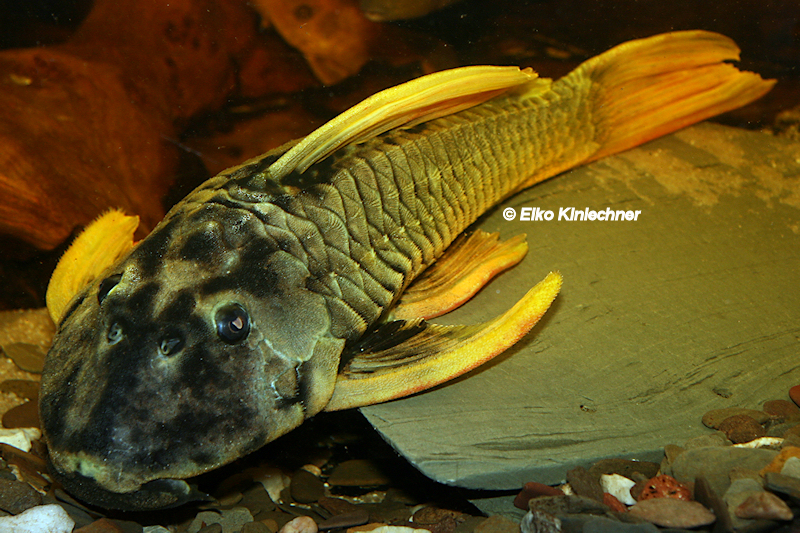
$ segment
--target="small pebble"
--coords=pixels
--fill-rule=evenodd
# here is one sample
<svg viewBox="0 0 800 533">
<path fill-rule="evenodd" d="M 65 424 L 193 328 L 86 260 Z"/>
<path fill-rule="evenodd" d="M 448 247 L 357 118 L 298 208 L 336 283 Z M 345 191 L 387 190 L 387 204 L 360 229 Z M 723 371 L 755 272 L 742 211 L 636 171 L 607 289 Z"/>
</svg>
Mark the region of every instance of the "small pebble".
<svg viewBox="0 0 800 533">
<path fill-rule="evenodd" d="M 162 526 L 158 525 L 154 525 L 152 526 L 145 526 L 143 529 L 142 533 L 170 533 L 170 531 L 166 528 Z"/>
<path fill-rule="evenodd" d="M 589 469 L 589 473 L 598 478 L 604 474 L 618 474 L 627 478 L 633 479 L 637 472 L 643 475 L 647 479 L 651 478 L 657 475 L 660 467 L 657 463 L 645 461 L 638 461 L 623 459 L 603 459 L 593 464 Z"/>
<path fill-rule="evenodd" d="M 629 514 L 643 519 L 661 527 L 680 528 L 694 528 L 710 524 L 715 521 L 715 514 L 696 501 L 688 501 L 672 498 L 655 498 L 637 502 L 638 503 L 627 510 Z"/>
<path fill-rule="evenodd" d="M 520 529 L 520 524 L 510 519 L 500 515 L 493 515 L 482 521 L 474 528 L 474 533 L 519 533 Z"/>
<path fill-rule="evenodd" d="M 714 429 L 718 429 L 723 421 L 731 416 L 742 415 L 749 416 L 757 421 L 757 423 L 762 424 L 768 421 L 770 417 L 767 413 L 758 410 L 734 407 L 718 409 L 708 411 L 702 418 L 702 423 L 707 427 Z"/>
<path fill-rule="evenodd" d="M 766 431 L 762 425 L 757 420 L 750 416 L 743 414 L 727 417 L 719 426 L 719 430 L 723 432 L 733 443 L 744 443 L 752 441 L 766 435 Z"/>
<path fill-rule="evenodd" d="M 738 518 L 749 519 L 760 519 L 788 521 L 793 519 L 793 513 L 786 503 L 782 499 L 769 492 L 763 491 L 750 496 L 735 509 L 735 514 Z"/>
<path fill-rule="evenodd" d="M 522 533 L 558 533 L 562 531 L 562 524 L 560 519 L 542 511 L 532 510 L 527 513 L 520 522 L 519 529 Z"/>
<path fill-rule="evenodd" d="M 719 431 L 715 431 L 714 433 L 696 437 L 685 442 L 683 448 L 687 450 L 699 448 L 712 447 L 730 446 L 732 443 L 725 434 Z"/>
<path fill-rule="evenodd" d="M 4 428 L 40 428 L 40 423 L 38 413 L 38 401 L 32 400 L 12 408 L 2 415 L 2 423 Z"/>
<path fill-rule="evenodd" d="M 763 476 L 768 472 L 781 472 L 787 460 L 792 457 L 800 458 L 800 448 L 796 447 L 786 447 L 780 450 L 780 451 L 770 463 L 760 470 L 760 474 Z"/>
<path fill-rule="evenodd" d="M 41 438 L 41 433 L 37 428 L 29 428 L 0 429 L 0 443 L 4 443 L 26 452 L 30 451 L 33 439 L 34 440 Z"/>
<path fill-rule="evenodd" d="M 75 523 L 63 509 L 61 506 L 55 504 L 32 507 L 20 514 L 14 516 L 0 517 L 0 533 L 72 533 Z"/>
<path fill-rule="evenodd" d="M 613 495 L 607 492 L 603 493 L 603 503 L 609 507 L 613 511 L 623 513 L 627 511 L 626 506 L 618 499 Z"/>
<path fill-rule="evenodd" d="M 325 489 L 323 481 L 321 479 L 305 469 L 300 469 L 295 472 L 291 478 L 290 487 L 290 493 L 293 500 L 299 503 L 311 503 L 315 502 L 324 495 Z"/>
<path fill-rule="evenodd" d="M 721 532 L 728 532 L 733 531 L 733 522 L 729 512 L 728 505 L 714 490 L 706 478 L 702 476 L 698 476 L 695 480 L 694 487 L 694 499 L 699 503 L 713 512 L 716 518 L 715 526 L 715 530 Z"/>
<path fill-rule="evenodd" d="M 121 526 L 106 518 L 102 518 L 90 524 L 75 530 L 74 533 L 125 533 L 125 530 Z"/>
<path fill-rule="evenodd" d="M 782 421 L 800 418 L 800 407 L 786 400 L 768 400 L 763 405 L 763 411 L 770 415 L 772 417 Z"/>
<path fill-rule="evenodd" d="M 13 480 L 4 479 L 0 479 L 0 509 L 15 515 L 21 513 L 27 509 L 41 505 L 42 501 L 42 496 L 27 483 Z"/>
<path fill-rule="evenodd" d="M 789 392 L 789 395 L 793 402 L 799 406 L 800 406 L 800 385 L 795 385 L 797 386 L 792 387 Z"/>
<path fill-rule="evenodd" d="M 370 515 L 367 510 L 360 508 L 354 511 L 334 515 L 334 516 L 319 523 L 317 528 L 321 531 L 340 528 L 348 528 L 365 524 L 369 522 Z"/>
<path fill-rule="evenodd" d="M 426 530 L 403 526 L 395 526 L 383 524 L 368 524 L 346 529 L 347 533 L 359 533 L 363 532 L 378 533 L 431 533 Z"/>
<path fill-rule="evenodd" d="M 642 501 L 657 498 L 665 498 L 678 499 L 688 501 L 692 500 L 691 491 L 686 485 L 677 481 L 674 477 L 666 475 L 659 475 L 647 481 L 638 497 L 638 501 Z"/>
<path fill-rule="evenodd" d="M 41 373 L 44 365 L 45 352 L 39 346 L 26 343 L 10 343 L 2 346 L 2 350 L 7 357 L 13 360 L 16 365 L 22 370 L 33 373 Z"/>
<path fill-rule="evenodd" d="M 615 500 L 626 505 L 632 505 L 637 502 L 631 495 L 631 488 L 635 485 L 634 481 L 624 476 L 617 474 L 603 474 L 601 477 L 601 484 L 603 492 L 613 496 Z M 604 493 L 604 504 L 606 499 Z"/>
<path fill-rule="evenodd" d="M 390 481 L 377 464 L 369 460 L 359 459 L 354 459 L 343 462 L 335 467 L 328 479 L 328 483 L 333 486 L 367 487 L 371 487 L 388 485 Z"/>
<path fill-rule="evenodd" d="M 222 510 L 218 512 L 208 511 L 199 512 L 187 529 L 187 533 L 201 533 L 203 524 L 210 525 L 219 525 L 221 533 L 237 533 L 245 523 L 253 522 L 253 517 L 247 509 L 241 507 L 237 507 L 229 510 Z"/>
<path fill-rule="evenodd" d="M 601 502 L 590 498 L 572 495 L 563 495 L 561 496 L 545 496 L 534 498 L 529 501 L 529 510 L 534 511 L 539 510 L 551 515 L 560 517 L 564 515 L 587 513 L 605 513 L 609 508 Z"/>
<path fill-rule="evenodd" d="M 29 400 L 34 400 L 38 399 L 40 386 L 39 382 L 29 380 L 15 379 L 10 380 L 6 380 L 0 383 L 0 392 L 12 393 L 21 398 Z"/>
<path fill-rule="evenodd" d="M 800 479 L 799 479 L 774 472 L 768 472 L 764 475 L 765 487 L 771 491 L 776 492 L 790 496 L 796 499 L 800 499 Z"/>
<path fill-rule="evenodd" d="M 293 519 L 287 523 L 280 529 L 279 533 L 318 533 L 318 528 L 316 523 L 312 518 L 305 516 L 300 516 Z"/>
<path fill-rule="evenodd" d="M 241 533 L 275 533 L 268 526 L 263 523 L 259 522 L 250 522 L 242 526 Z"/>
<path fill-rule="evenodd" d="M 570 470 L 566 474 L 566 478 L 575 494 L 602 502 L 603 498 L 603 491 L 598 479 L 591 475 L 584 467 L 577 467 Z"/>
<path fill-rule="evenodd" d="M 514 500 L 513 505 L 518 508 L 524 510 L 528 510 L 528 501 L 532 498 L 540 496 L 553 496 L 562 495 L 563 493 L 560 489 L 536 482 L 528 482 L 517 495 Z"/>
</svg>

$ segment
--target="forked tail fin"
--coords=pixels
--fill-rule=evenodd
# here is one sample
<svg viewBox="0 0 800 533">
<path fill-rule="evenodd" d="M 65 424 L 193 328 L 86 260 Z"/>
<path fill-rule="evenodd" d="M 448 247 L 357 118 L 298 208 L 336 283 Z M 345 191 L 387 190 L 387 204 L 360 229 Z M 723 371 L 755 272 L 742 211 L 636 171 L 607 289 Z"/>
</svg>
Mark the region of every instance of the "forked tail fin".
<svg viewBox="0 0 800 533">
<path fill-rule="evenodd" d="M 587 61 L 556 83 L 581 84 L 591 80 L 590 107 L 596 130 L 595 139 L 601 147 L 585 163 L 619 152 L 713 116 L 745 105 L 760 97 L 770 90 L 776 80 L 764 80 L 758 74 L 741 71 L 725 61 L 739 60 L 739 49 L 731 39 L 717 33 L 697 30 L 668 33 L 625 43 Z"/>
</svg>

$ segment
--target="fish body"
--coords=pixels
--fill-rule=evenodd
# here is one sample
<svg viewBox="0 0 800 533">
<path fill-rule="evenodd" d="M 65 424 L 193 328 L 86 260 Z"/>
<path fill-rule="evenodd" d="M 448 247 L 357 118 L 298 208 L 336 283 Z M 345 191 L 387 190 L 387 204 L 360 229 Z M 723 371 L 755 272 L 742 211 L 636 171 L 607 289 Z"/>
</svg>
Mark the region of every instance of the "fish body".
<svg viewBox="0 0 800 533">
<path fill-rule="evenodd" d="M 175 206 L 149 236 L 79 292 L 57 316 L 58 330 L 43 373 L 40 413 L 54 475 L 77 497 L 104 506 L 133 510 L 177 505 L 196 496 L 182 480 L 225 464 L 288 432 L 319 411 L 369 404 L 422 390 L 468 370 L 507 347 L 528 331 L 556 295 L 561 278 L 553 274 L 503 317 L 482 326 L 443 327 L 416 320 L 392 320 L 411 284 L 429 273 L 459 235 L 487 210 L 515 192 L 573 166 L 623 149 L 759 97 L 771 84 L 720 62 L 735 57 L 736 48 L 726 37 L 692 31 L 625 45 L 590 61 L 555 83 L 524 72 L 521 79 L 484 90 L 486 100 L 440 111 L 438 103 L 464 100 L 464 94 L 437 96 L 390 120 L 344 118 L 308 142 L 280 148 L 213 177 Z M 709 45 L 710 53 L 682 57 L 699 43 Z M 374 102 L 355 110 L 371 117 Z M 706 80 L 686 88 L 680 87 L 697 76 Z M 681 57 L 679 68 L 662 58 Z M 339 134 L 355 121 L 356 133 Z"/>
</svg>

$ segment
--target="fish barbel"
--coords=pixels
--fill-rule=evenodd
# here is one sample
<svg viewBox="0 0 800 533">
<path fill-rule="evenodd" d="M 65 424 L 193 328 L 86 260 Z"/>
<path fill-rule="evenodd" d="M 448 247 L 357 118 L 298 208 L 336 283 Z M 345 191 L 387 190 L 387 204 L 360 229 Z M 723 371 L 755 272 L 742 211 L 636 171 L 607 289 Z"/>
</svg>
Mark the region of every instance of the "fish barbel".
<svg viewBox="0 0 800 533">
<path fill-rule="evenodd" d="M 115 214 L 102 218 L 77 239 L 52 276 L 47 305 L 58 326 L 41 381 L 40 415 L 53 475 L 74 495 L 96 505 L 124 509 L 151 509 L 181 504 L 198 496 L 183 480 L 232 461 L 281 436 L 318 412 L 368 405 L 425 390 L 472 369 L 516 343 L 545 312 L 561 288 L 561 275 L 552 272 L 506 313 L 482 325 L 438 326 L 423 320 L 459 306 L 498 272 L 518 262 L 527 251 L 523 236 L 504 242 L 481 232 L 460 236 L 480 215 L 510 195 L 565 170 L 620 151 L 756 99 L 774 84 L 725 62 L 739 58 L 735 43 L 723 36 L 701 30 L 666 34 L 623 44 L 588 61 L 556 82 L 515 67 L 469 67 L 433 74 L 374 95 L 301 140 L 248 161 L 205 182 L 174 207 L 148 237 L 133 247 L 131 218 Z"/>
</svg>

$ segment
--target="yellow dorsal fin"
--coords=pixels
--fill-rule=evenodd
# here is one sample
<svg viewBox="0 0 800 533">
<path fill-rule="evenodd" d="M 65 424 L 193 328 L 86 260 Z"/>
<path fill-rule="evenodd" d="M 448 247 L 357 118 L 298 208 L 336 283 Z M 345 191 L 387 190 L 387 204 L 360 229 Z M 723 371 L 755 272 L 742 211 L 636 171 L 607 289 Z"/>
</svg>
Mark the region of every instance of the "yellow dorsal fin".
<svg viewBox="0 0 800 533">
<path fill-rule="evenodd" d="M 535 325 L 549 307 L 560 290 L 562 279 L 560 274 L 551 272 L 548 276 L 529 291 L 508 311 L 495 319 L 473 326 L 453 326 L 437 325 L 418 320 L 408 322 L 400 321 L 387 324 L 388 331 L 379 329 L 365 341 L 373 341 L 373 346 L 358 345 L 355 356 L 338 375 L 333 394 L 324 410 L 331 411 L 370 405 L 399 398 L 429 389 L 465 373 L 488 361 L 513 345 Z"/>
<path fill-rule="evenodd" d="M 344 145 L 361 142 L 399 126 L 410 126 L 454 113 L 482 103 L 512 88 L 536 80 L 537 74 L 530 69 L 522 70 L 518 67 L 470 66 L 433 73 L 377 93 L 339 115 L 310 134 L 284 154 L 269 167 L 270 176 L 277 180 L 294 171 L 303 172 L 311 166 Z"/>
<path fill-rule="evenodd" d="M 46 294 L 46 304 L 52 320 L 58 325 L 68 304 L 76 294 L 133 247 L 133 235 L 139 223 L 139 216 L 127 216 L 120 210 L 111 210 L 101 215 L 80 233 L 58 262 L 49 282 Z"/>
</svg>

